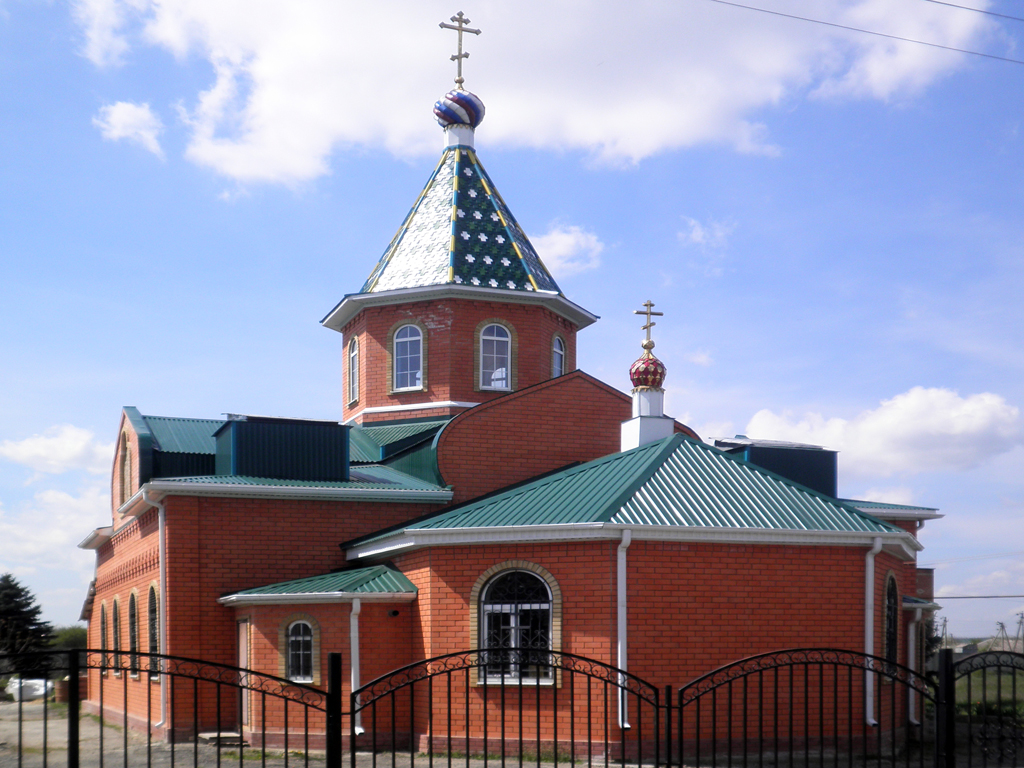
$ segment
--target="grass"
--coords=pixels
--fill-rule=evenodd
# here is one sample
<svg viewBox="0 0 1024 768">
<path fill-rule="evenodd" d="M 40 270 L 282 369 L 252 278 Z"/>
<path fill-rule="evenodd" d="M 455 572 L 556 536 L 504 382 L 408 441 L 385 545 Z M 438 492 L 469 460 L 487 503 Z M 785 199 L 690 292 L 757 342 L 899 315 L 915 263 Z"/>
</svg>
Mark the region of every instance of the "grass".
<svg viewBox="0 0 1024 768">
<path fill-rule="evenodd" d="M 957 681 L 956 690 L 956 711 L 958 715 L 977 717 L 992 717 L 996 716 L 1024 718 L 1024 671 L 1012 671 L 1002 674 L 997 670 L 988 670 L 987 672 L 977 671 Z"/>
</svg>

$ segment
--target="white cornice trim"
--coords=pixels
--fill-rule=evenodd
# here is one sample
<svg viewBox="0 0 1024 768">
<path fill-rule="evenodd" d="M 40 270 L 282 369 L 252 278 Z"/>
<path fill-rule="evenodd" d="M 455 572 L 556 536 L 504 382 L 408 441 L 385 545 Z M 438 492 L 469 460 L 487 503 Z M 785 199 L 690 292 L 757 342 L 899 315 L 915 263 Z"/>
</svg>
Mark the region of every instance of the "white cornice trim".
<svg viewBox="0 0 1024 768">
<path fill-rule="evenodd" d="M 581 329 L 594 323 L 598 317 L 559 294 L 548 291 L 514 291 L 480 287 L 444 284 L 364 294 L 352 294 L 345 297 L 321 322 L 325 327 L 340 332 L 347 323 L 366 307 L 383 306 L 441 299 L 462 299 L 533 305 L 542 305 L 571 322 Z"/>
<path fill-rule="evenodd" d="M 846 504 L 853 507 L 859 511 L 881 520 L 892 521 L 914 521 L 940 519 L 946 516 L 933 510 L 923 511 L 908 511 L 877 509 L 865 507 L 860 507 L 849 502 L 843 502 Z"/>
<path fill-rule="evenodd" d="M 907 560 L 914 560 L 914 552 L 924 548 L 909 534 L 904 532 L 882 534 L 867 532 L 809 531 L 722 528 L 692 528 L 677 526 L 636 526 L 600 523 L 535 526 L 505 526 L 432 530 L 408 529 L 386 539 L 353 546 L 346 551 L 347 560 L 356 560 L 377 557 L 397 551 L 429 546 L 586 540 L 619 540 L 623 530 L 631 530 L 633 540 L 726 543 L 832 546 L 871 546 L 876 538 L 882 538 L 890 552 Z"/>
<path fill-rule="evenodd" d="M 471 408 L 483 403 L 478 402 L 458 401 L 448 401 L 440 401 L 421 403 L 390 406 L 379 406 L 363 408 L 346 419 L 343 423 L 347 424 L 361 415 L 366 414 L 420 410 L 438 408 L 447 408 L 454 407 Z"/>
<path fill-rule="evenodd" d="M 243 595 L 239 594 L 223 596 L 217 600 L 220 604 L 232 607 L 238 607 L 254 605 L 304 604 L 349 603 L 356 599 L 362 602 L 390 603 L 401 602 L 412 602 L 417 598 L 417 593 L 371 593 L 349 592 L 330 592 L 328 593 L 291 593 Z"/>
<path fill-rule="evenodd" d="M 168 496 L 208 496 L 242 498 L 274 498 L 353 501 L 390 501 L 420 503 L 444 503 L 451 500 L 453 493 L 447 490 L 430 491 L 424 490 L 361 489 L 349 488 L 303 488 L 287 486 L 243 486 L 225 483 L 178 482 L 170 480 L 148 482 L 144 487 L 158 500 Z"/>
<path fill-rule="evenodd" d="M 88 549 L 93 550 L 97 549 L 112 537 L 113 533 L 113 526 L 107 526 L 98 528 L 88 534 L 77 546 L 82 549 Z"/>
</svg>

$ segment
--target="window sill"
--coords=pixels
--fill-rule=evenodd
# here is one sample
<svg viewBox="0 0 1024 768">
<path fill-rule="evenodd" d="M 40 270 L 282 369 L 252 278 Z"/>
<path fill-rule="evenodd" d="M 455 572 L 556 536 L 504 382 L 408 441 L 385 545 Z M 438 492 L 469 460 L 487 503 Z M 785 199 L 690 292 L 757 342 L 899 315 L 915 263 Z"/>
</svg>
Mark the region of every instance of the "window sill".
<svg viewBox="0 0 1024 768">
<path fill-rule="evenodd" d="M 412 387 L 396 389 L 391 389 L 389 394 L 393 395 L 396 394 L 400 394 L 420 392 L 426 392 L 426 388 L 423 386 L 419 386 L 415 387 Z"/>
<path fill-rule="evenodd" d="M 556 681 L 552 678 L 539 680 L 533 679 L 527 679 L 490 677 L 483 680 L 478 679 L 475 685 L 480 686 L 504 688 L 535 687 L 553 687 Z"/>
</svg>

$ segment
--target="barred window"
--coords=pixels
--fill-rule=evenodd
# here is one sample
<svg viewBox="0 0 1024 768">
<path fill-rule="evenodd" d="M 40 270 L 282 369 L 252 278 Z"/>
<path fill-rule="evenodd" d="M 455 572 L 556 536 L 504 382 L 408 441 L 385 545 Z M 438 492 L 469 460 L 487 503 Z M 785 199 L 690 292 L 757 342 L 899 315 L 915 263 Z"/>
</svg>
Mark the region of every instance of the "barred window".
<svg viewBox="0 0 1024 768">
<path fill-rule="evenodd" d="M 101 669 L 104 674 L 109 663 L 109 659 L 106 651 L 108 648 L 108 637 L 107 614 L 106 605 L 101 603 L 100 618 L 100 636 L 101 662 Z"/>
<path fill-rule="evenodd" d="M 139 659 L 138 655 L 139 647 L 138 618 L 137 603 L 136 597 L 133 593 L 129 598 L 128 613 L 129 655 L 129 667 L 132 674 L 137 676 L 139 669 Z"/>
<path fill-rule="evenodd" d="M 112 623 L 112 637 L 113 659 L 113 665 L 115 669 L 115 674 L 118 674 L 121 666 L 121 657 L 120 652 L 121 648 L 120 635 L 120 610 L 119 601 L 115 600 L 113 604 Z"/>
<path fill-rule="evenodd" d="M 885 634 L 884 657 L 888 662 L 898 663 L 898 629 L 900 612 L 899 607 L 899 595 L 895 577 L 889 576 L 886 585 L 885 608 Z"/>
<path fill-rule="evenodd" d="M 148 597 L 148 650 L 151 654 L 160 653 L 159 636 L 159 607 L 155 587 L 150 586 Z M 152 675 L 159 666 L 156 660 L 151 657 L 149 667 Z"/>
<path fill-rule="evenodd" d="M 545 581 L 531 572 L 515 570 L 498 574 L 484 587 L 480 607 L 480 622 L 484 655 L 484 673 L 487 679 L 549 680 L 553 677 L 550 660 L 552 617 L 552 597 Z"/>
<path fill-rule="evenodd" d="M 313 682 L 313 632 L 310 624 L 304 621 L 298 621 L 289 626 L 287 634 L 288 651 L 287 674 L 288 679 L 298 682 Z"/>
</svg>

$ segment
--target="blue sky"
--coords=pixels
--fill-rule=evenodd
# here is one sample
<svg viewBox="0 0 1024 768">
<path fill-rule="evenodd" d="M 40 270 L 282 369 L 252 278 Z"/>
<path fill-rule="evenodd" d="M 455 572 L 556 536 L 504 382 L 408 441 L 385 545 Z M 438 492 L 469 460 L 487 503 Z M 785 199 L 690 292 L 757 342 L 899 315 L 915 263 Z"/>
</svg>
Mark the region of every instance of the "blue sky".
<svg viewBox="0 0 1024 768">
<path fill-rule="evenodd" d="M 736 434 L 813 442 L 840 450 L 840 494 L 940 507 L 946 517 L 925 526 L 921 563 L 935 563 L 940 594 L 1024 594 L 1024 311 L 1019 297 L 1024 280 L 1024 67 L 698 0 L 673 3 L 529 2 L 481 2 L 461 8 L 484 33 L 467 41 L 466 83 L 488 106 L 476 143 L 483 163 L 569 297 L 603 318 L 579 336 L 578 366 L 624 390 L 642 333 L 632 311 L 648 298 L 666 313 L 655 330 L 657 351 L 669 368 L 667 408 L 706 437 Z M 0 571 L 12 571 L 38 595 L 49 620 L 75 621 L 93 569 L 92 555 L 74 545 L 109 517 L 109 471 L 120 407 L 133 404 L 148 414 L 215 418 L 226 411 L 337 419 L 341 412 L 341 338 L 318 323 L 342 295 L 358 289 L 431 172 L 443 141 L 430 107 L 452 85 L 454 34 L 436 27 L 459 8 L 432 1 L 378 3 L 147 0 L 0 0 L 0 532 Z M 1009 58 L 1023 59 L 1024 23 L 921 0 L 760 0 L 763 8 Z M 955 635 L 987 635 L 1024 608 L 1020 600 L 946 600 L 943 614 Z M 962 0 L 977 9 L 1024 16 L 1011 0 Z"/>
</svg>

